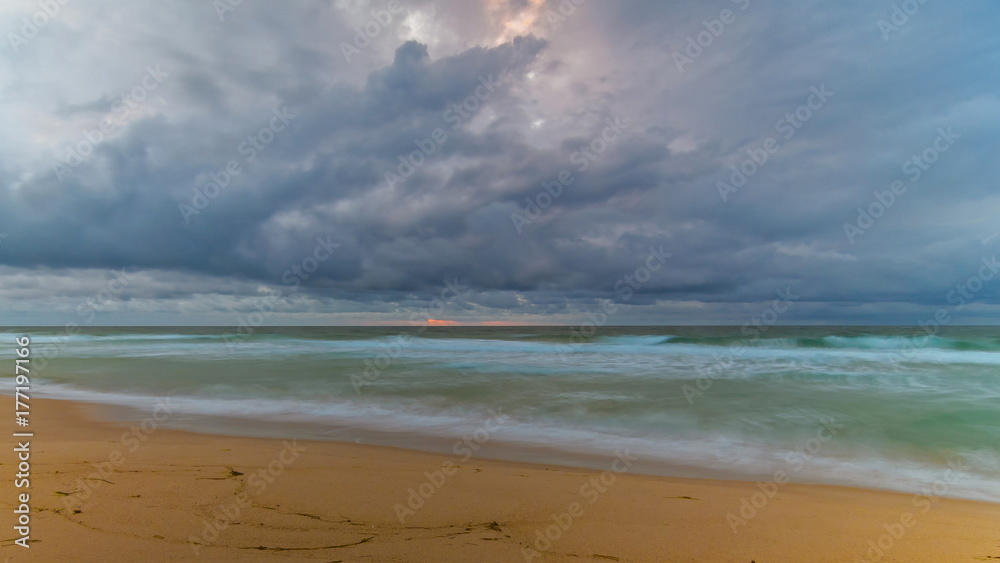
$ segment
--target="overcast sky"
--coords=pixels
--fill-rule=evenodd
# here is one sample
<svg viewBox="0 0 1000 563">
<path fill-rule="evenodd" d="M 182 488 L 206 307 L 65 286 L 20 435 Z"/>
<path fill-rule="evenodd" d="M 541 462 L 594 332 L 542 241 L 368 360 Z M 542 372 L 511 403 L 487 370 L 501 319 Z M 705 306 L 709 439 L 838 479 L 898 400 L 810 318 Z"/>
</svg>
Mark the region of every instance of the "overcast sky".
<svg viewBox="0 0 1000 563">
<path fill-rule="evenodd" d="M 238 317 L 263 308 L 268 324 L 391 324 L 431 318 L 473 323 L 576 324 L 614 303 L 606 324 L 742 324 L 767 311 L 779 291 L 792 302 L 778 323 L 916 324 L 945 309 L 952 324 L 1000 324 L 1000 279 L 989 266 L 1000 249 L 1000 11 L 993 1 L 871 1 L 449 0 L 244 2 L 231 7 L 226 0 L 41 2 L 11 0 L 0 6 L 0 116 L 0 324 L 236 324 Z"/>
</svg>

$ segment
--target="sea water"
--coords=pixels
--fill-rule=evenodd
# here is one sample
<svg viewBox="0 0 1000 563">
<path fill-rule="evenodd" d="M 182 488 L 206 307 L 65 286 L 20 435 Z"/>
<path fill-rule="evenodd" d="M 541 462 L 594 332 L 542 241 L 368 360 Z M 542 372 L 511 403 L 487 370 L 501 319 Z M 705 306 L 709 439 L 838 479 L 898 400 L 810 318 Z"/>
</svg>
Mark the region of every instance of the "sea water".
<svg viewBox="0 0 1000 563">
<path fill-rule="evenodd" d="M 448 456 L 471 452 L 478 456 L 600 468 L 621 451 L 639 460 L 636 469 L 647 473 L 768 480 L 780 470 L 794 481 L 879 488 L 1000 502 L 1000 327 L 948 327 L 933 335 L 922 329 L 861 327 L 777 327 L 747 334 L 738 327 L 604 327 L 593 333 L 567 327 L 373 327 L 269 328 L 242 335 L 225 328 L 91 328 L 75 335 L 51 328 L 2 329 L 3 357 L 12 360 L 15 336 L 30 335 L 33 353 L 32 389 L 35 395 L 131 407 L 135 421 L 166 397 L 176 411 L 159 424 L 203 432 L 340 440 L 427 449 Z"/>
</svg>

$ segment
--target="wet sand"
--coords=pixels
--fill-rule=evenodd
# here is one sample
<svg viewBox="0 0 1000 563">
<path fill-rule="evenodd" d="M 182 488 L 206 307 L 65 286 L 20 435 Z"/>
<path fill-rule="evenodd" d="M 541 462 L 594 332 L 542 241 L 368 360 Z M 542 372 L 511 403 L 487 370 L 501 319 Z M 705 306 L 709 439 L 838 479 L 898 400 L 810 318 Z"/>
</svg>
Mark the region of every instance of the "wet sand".
<svg viewBox="0 0 1000 563">
<path fill-rule="evenodd" d="M 154 426 L 149 417 L 128 423 L 107 423 L 88 415 L 101 406 L 50 400 L 31 400 L 30 549 L 14 545 L 14 511 L 19 490 L 15 488 L 16 454 L 8 447 L 2 457 L 3 485 L 0 501 L 9 523 L 0 556 L 15 561 L 262 561 L 302 559 L 321 561 L 517 561 L 852 562 L 858 561 L 951 562 L 1000 560 L 1000 505 L 831 486 L 667 478 L 633 474 L 631 456 L 608 457 L 606 472 L 560 467 L 460 458 L 368 445 L 232 437 L 189 433 Z"/>
</svg>

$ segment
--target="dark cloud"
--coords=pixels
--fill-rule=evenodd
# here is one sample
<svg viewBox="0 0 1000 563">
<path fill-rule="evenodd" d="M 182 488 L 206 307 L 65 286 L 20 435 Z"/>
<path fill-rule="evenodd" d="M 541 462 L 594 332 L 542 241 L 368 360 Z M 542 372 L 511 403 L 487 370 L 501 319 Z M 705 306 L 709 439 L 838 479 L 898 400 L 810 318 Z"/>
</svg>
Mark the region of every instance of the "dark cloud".
<svg viewBox="0 0 1000 563">
<path fill-rule="evenodd" d="M 567 322 L 614 295 L 614 286 L 661 246 L 674 256 L 631 299 L 620 322 L 738 322 L 780 288 L 795 287 L 809 303 L 795 313 L 797 321 L 838 322 L 915 322 L 925 310 L 946 305 L 948 290 L 977 272 L 982 259 L 997 254 L 996 120 L 997 9 L 983 1 L 956 8 L 930 1 L 886 37 L 879 23 L 892 17 L 892 5 L 752 2 L 670 4 L 650 1 L 585 4 L 554 28 L 545 14 L 554 4 L 427 1 L 409 4 L 348 63 L 340 43 L 352 41 L 378 4 L 310 2 L 283 7 L 243 5 L 220 20 L 207 6 L 78 6 L 20 50 L 0 56 L 0 84 L 11 121 L 0 139 L 0 231 L 11 234 L 0 243 L 1 275 L 20 288 L 31 271 L 44 280 L 35 293 L 0 295 L 11 312 L 18 294 L 44 309 L 45 283 L 65 294 L 66 272 L 146 271 L 175 284 L 154 294 L 133 285 L 125 296 L 170 319 L 181 302 L 209 317 L 220 309 L 212 299 L 250 300 L 261 286 L 281 290 L 285 271 L 313 253 L 319 236 L 340 245 L 287 301 L 287 315 L 344 312 L 385 320 L 430 298 L 452 277 L 472 288 L 452 312 L 466 318 Z M 724 202 L 717 189 L 770 138 L 776 138 L 778 149 Z M 907 186 L 872 224 L 850 238 L 844 231 L 898 179 Z M 927 150 L 948 127 L 959 137 L 913 182 L 903 163 Z M 52 169 L 94 132 L 105 115 L 117 123 L 76 166 Z M 834 95 L 790 130 L 787 121 L 822 86 Z M 194 215 L 179 208 L 227 175 L 227 186 Z M 687 50 L 713 23 L 727 7 L 736 18 L 699 50 Z M 984 309 L 967 312 L 973 322 L 988 318 L 1000 301 L 995 285 L 976 295 Z M 399 182 L 385 176 L 422 147 L 434 149 Z M 155 88 L 143 87 L 150 66 L 167 74 Z M 531 14 L 522 35 L 507 41 L 514 20 Z M 0 13 L 0 29 L 12 28 L 23 13 Z M 550 194 L 561 174 L 572 182 Z M 677 54 L 691 57 L 678 69 Z M 177 28 L 154 23 L 167 17 Z"/>
</svg>

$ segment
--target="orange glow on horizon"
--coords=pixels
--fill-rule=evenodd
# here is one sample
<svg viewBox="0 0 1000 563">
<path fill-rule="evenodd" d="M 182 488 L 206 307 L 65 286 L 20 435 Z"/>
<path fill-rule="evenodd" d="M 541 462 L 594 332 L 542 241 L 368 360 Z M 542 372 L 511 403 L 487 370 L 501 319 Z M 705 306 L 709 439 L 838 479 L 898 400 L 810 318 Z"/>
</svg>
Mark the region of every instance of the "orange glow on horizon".
<svg viewBox="0 0 1000 563">
<path fill-rule="evenodd" d="M 430 326 L 521 326 L 521 325 L 507 321 L 490 321 L 468 322 L 464 322 L 448 320 L 427 319 L 427 325 Z"/>
</svg>

